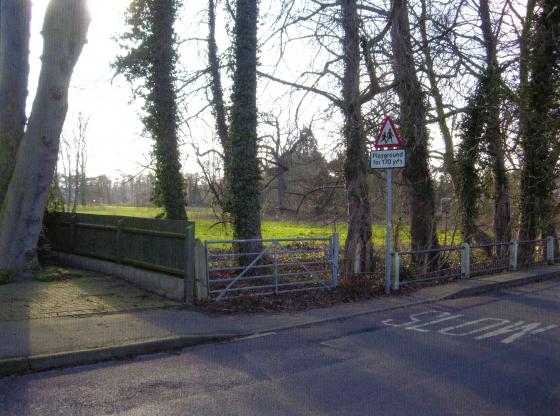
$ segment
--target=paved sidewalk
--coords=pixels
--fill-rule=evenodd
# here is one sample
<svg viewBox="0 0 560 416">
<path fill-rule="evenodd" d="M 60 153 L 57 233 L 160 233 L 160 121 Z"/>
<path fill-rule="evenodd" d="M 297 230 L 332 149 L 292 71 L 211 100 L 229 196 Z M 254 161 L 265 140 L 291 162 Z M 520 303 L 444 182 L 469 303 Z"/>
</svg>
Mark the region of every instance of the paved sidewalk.
<svg viewBox="0 0 560 416">
<path fill-rule="evenodd" d="M 468 296 L 507 287 L 560 277 L 560 264 L 522 272 L 509 273 L 464 280 L 420 289 L 407 295 L 393 295 L 380 297 L 369 301 L 351 304 L 342 304 L 335 307 L 290 313 L 227 315 L 210 314 L 198 312 L 192 307 L 176 308 L 171 301 L 172 307 L 104 314 L 85 314 L 55 318 L 13 320 L 0 322 L 0 335 L 4 341 L 0 345 L 0 376 L 16 373 L 90 363 L 115 358 L 124 358 L 146 353 L 182 348 L 189 345 L 219 341 L 266 332 L 270 332 L 322 322 L 416 305 L 454 297 Z M 149 295 L 161 300 L 163 307 L 167 302 L 154 295 Z M 110 279 L 114 284 L 121 282 Z"/>
<path fill-rule="evenodd" d="M 177 303 L 142 290 L 121 280 L 91 272 L 82 272 L 72 271 L 80 276 L 57 282 L 26 281 L 0 285 L 0 322 L 68 316 L 75 316 L 160 307 L 173 306 Z"/>
</svg>

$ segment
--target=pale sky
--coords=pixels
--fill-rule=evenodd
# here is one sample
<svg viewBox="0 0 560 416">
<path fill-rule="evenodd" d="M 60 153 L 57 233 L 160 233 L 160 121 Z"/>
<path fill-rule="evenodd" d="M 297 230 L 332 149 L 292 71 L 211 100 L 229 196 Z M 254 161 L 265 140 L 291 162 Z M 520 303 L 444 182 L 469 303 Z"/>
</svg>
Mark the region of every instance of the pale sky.
<svg viewBox="0 0 560 416">
<path fill-rule="evenodd" d="M 120 173 L 136 174 L 148 163 L 152 140 L 142 136 L 142 124 L 138 115 L 142 102 L 131 103 L 131 89 L 122 77 L 112 80 L 113 74 L 110 65 L 120 51 L 113 37 L 124 30 L 124 11 L 131 0 L 88 0 L 92 20 L 88 31 L 88 41 L 74 71 L 69 94 L 69 109 L 65 127 L 65 134 L 70 136 L 79 112 L 90 118 L 87 137 L 88 149 L 87 176 L 106 174 L 113 178 L 119 177 Z M 307 94 L 305 105 L 299 109 L 297 98 L 292 101 L 288 98 L 278 99 L 287 89 L 267 80 L 259 79 L 259 101 L 260 111 L 274 111 L 286 120 L 293 120 L 297 110 L 300 127 L 313 118 L 319 117 L 327 102 L 318 96 Z M 175 27 L 181 39 L 196 38 L 203 39 L 207 37 L 207 27 L 205 22 L 207 2 L 203 0 L 185 0 L 182 19 Z M 30 93 L 28 107 L 30 109 L 41 64 L 42 37 L 40 33 L 48 0 L 32 0 L 33 6 L 31 45 L 31 70 L 29 86 Z M 274 73 L 281 78 L 294 81 L 298 74 L 308 69 L 316 57 L 303 44 L 288 48 L 281 63 Z M 330 155 L 340 138 L 338 131 L 341 125 L 341 114 L 335 112 L 313 126 L 314 132 L 323 151 Z M 210 147 L 215 130 L 207 112 L 203 118 L 180 126 L 188 137 L 181 137 L 183 142 L 196 141 L 202 149 Z M 188 41 L 181 45 L 180 64 L 192 71 L 206 67 L 205 44 Z M 186 143 L 181 146 L 183 170 L 187 172 L 199 171 L 190 145 Z M 219 50 L 223 52 L 228 41 L 223 17 L 224 11 L 221 5 L 218 9 L 217 37 Z M 264 47 L 259 58 L 263 70 L 269 71 L 278 51 L 272 43 Z M 193 114 L 208 104 L 203 94 L 187 99 L 188 113 Z M 267 9 L 275 5 L 274 1 L 262 1 L 261 12 L 266 15 Z M 224 70 L 223 80 L 225 87 L 230 83 Z M 259 32 L 265 38 L 267 29 L 261 26 Z M 226 99 L 230 94 L 225 90 Z"/>
<path fill-rule="evenodd" d="M 141 137 L 142 125 L 137 115 L 138 104 L 130 104 L 130 89 L 122 79 L 116 79 L 111 83 L 112 75 L 110 64 L 120 50 L 111 38 L 123 28 L 124 12 L 129 0 L 89 0 L 89 6 L 92 18 L 88 34 L 88 41 L 79 59 L 72 78 L 69 96 L 69 109 L 65 126 L 66 131 L 74 125 L 78 112 L 90 117 L 88 132 L 88 160 L 87 175 L 94 176 L 104 173 L 114 177 L 121 172 L 133 174 L 140 170 L 151 145 L 150 140 Z M 33 97 L 40 69 L 40 57 L 42 49 L 42 38 L 40 34 L 46 7 L 49 0 L 33 0 L 31 47 L 31 63 L 29 108 Z"/>
</svg>

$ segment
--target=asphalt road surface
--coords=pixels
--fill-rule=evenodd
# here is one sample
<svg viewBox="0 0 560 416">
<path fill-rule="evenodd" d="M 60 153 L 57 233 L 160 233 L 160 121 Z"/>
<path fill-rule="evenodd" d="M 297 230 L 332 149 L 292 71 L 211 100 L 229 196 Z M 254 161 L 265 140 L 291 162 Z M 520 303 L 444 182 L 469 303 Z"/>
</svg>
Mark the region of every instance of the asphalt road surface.
<svg viewBox="0 0 560 416">
<path fill-rule="evenodd" d="M 126 361 L 101 364 L 0 380 L 0 415 L 346 415 L 560 415 L 560 282 L 550 281 L 477 297 L 467 298 L 377 314 L 221 344 L 188 348 L 177 354 L 159 354 Z"/>
</svg>

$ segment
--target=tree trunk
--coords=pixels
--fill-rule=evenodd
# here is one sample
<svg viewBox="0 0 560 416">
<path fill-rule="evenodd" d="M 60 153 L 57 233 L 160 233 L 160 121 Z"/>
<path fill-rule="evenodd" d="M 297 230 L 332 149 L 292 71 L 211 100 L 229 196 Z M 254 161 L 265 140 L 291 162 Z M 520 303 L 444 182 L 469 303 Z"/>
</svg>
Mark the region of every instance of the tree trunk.
<svg viewBox="0 0 560 416">
<path fill-rule="evenodd" d="M 175 18 L 175 0 L 160 0 L 158 5 L 153 10 L 155 23 L 153 29 L 156 42 L 154 61 L 154 71 L 155 85 L 153 94 L 156 111 L 150 121 L 154 124 L 157 179 L 161 193 L 163 205 L 167 218 L 178 220 L 186 218 L 185 207 L 186 200 L 184 182 L 181 172 L 180 154 L 178 149 L 177 122 L 177 102 L 174 81 L 175 54 L 174 47 L 175 42 L 173 26 Z"/>
<path fill-rule="evenodd" d="M 484 139 L 488 145 L 488 149 L 492 162 L 492 168 L 494 176 L 494 238 L 499 242 L 511 240 L 511 217 L 509 183 L 505 166 L 504 141 L 500 126 L 500 106 L 502 82 L 497 56 L 497 42 L 493 33 L 491 24 L 488 0 L 480 0 L 479 11 L 484 42 L 486 51 L 487 79 L 483 85 L 487 88 L 484 92 L 486 100 L 486 130 L 484 134 Z"/>
<path fill-rule="evenodd" d="M 234 73 L 230 130 L 231 162 L 227 167 L 228 173 L 232 206 L 233 233 L 235 239 L 261 239 L 260 202 L 260 175 L 257 157 L 257 111 L 256 98 L 257 78 L 256 74 L 257 58 L 257 29 L 258 11 L 257 0 L 237 0 L 235 27 L 235 43 L 234 47 L 236 64 Z M 257 252 L 260 246 L 256 243 L 249 243 L 236 247 L 242 252 Z"/>
<path fill-rule="evenodd" d="M 412 48 L 408 12 L 408 4 L 407 0 L 402 0 L 396 10 L 391 32 L 395 77 L 398 82 L 398 90 L 400 105 L 400 116 L 401 134 L 405 143 L 407 160 L 404 174 L 409 186 L 411 202 L 411 250 L 428 249 L 437 246 L 437 240 L 435 214 L 435 191 L 429 168 L 428 137 L 426 126 L 426 110 L 420 83 L 417 77 Z"/>
<path fill-rule="evenodd" d="M 222 82 L 221 83 L 220 63 L 215 33 L 216 20 L 215 11 L 215 0 L 209 0 L 208 9 L 208 25 L 209 29 L 208 44 L 208 60 L 211 82 L 212 101 L 211 104 L 214 115 L 218 137 L 223 150 L 224 177 L 223 194 L 219 196 L 219 204 L 223 212 L 231 212 L 231 196 L 227 195 L 230 188 L 227 182 L 228 178 L 225 173 L 228 169 L 227 167 L 230 162 L 231 149 L 228 148 L 229 144 L 229 136 L 227 120 L 227 114 L 224 102 Z"/>
<path fill-rule="evenodd" d="M 17 149 L 23 136 L 26 120 L 26 104 L 29 69 L 29 48 L 31 9 L 31 0 L 1 0 L 0 5 L 0 207 L 5 197 L 15 164 Z"/>
<path fill-rule="evenodd" d="M 343 92 L 344 137 L 346 144 L 346 152 L 344 164 L 344 172 L 348 204 L 348 234 L 345 246 L 344 268 L 347 275 L 373 272 L 373 261 L 372 234 L 370 214 L 368 185 L 366 181 L 367 165 L 367 158 L 366 141 L 360 102 L 360 54 L 359 19 L 356 0 L 344 0 L 341 2 L 342 24 L 344 32 L 343 43 L 344 59 Z"/>
<path fill-rule="evenodd" d="M 528 65 L 520 67 L 521 86 L 526 85 L 520 90 L 521 106 L 520 122 L 521 126 L 521 145 L 524 153 L 521 177 L 521 212 L 520 239 L 530 240 L 548 235 L 555 235 L 556 231 L 555 217 L 556 211 L 553 192 L 556 184 L 555 168 L 559 158 L 559 145 L 558 134 L 560 127 L 558 120 L 558 101 L 560 94 L 560 10 L 555 1 L 544 0 L 540 2 L 542 8 L 536 20 L 532 45 L 532 56 L 524 60 Z M 524 49 L 529 54 L 530 48 L 528 44 Z M 532 10 L 528 9 L 527 20 Z M 524 31 L 529 32 L 528 26 Z"/>
<path fill-rule="evenodd" d="M 37 91 L 28 125 L 17 152 L 16 163 L 5 200 L 0 213 L 0 269 L 21 271 L 25 268 L 28 261 L 35 258 L 36 245 L 41 228 L 42 219 L 57 159 L 60 136 L 68 108 L 68 91 L 72 72 L 85 43 L 89 19 L 86 0 L 52 0 L 47 9 L 43 30 L 44 44 L 42 58 L 42 64 Z"/>
</svg>

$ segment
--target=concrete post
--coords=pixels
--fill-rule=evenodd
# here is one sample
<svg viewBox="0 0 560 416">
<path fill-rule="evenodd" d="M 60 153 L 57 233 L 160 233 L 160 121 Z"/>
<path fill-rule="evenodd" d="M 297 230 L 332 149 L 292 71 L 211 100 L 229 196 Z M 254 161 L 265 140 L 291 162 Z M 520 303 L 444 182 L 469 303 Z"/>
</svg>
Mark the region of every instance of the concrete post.
<svg viewBox="0 0 560 416">
<path fill-rule="evenodd" d="M 338 279 L 339 265 L 338 261 L 339 253 L 339 235 L 336 231 L 333 235 L 332 240 L 332 281 L 333 287 L 338 287 Z"/>
<path fill-rule="evenodd" d="M 188 226 L 186 233 L 185 240 L 186 251 L 185 256 L 185 265 L 184 288 L 184 301 L 189 304 L 193 303 L 195 294 L 194 293 L 196 269 L 195 260 L 195 226 L 193 224 Z"/>
<path fill-rule="evenodd" d="M 547 240 L 547 263 L 550 265 L 554 264 L 555 260 L 555 241 L 554 237 L 548 235 Z"/>
<path fill-rule="evenodd" d="M 207 273 L 206 250 L 198 238 L 195 242 L 195 299 L 199 301 L 203 301 L 209 298 L 208 288 Z"/>
<path fill-rule="evenodd" d="M 517 271 L 518 267 L 518 241 L 513 239 L 510 243 L 509 261 L 510 265 L 510 270 L 513 271 Z"/>
<path fill-rule="evenodd" d="M 118 263 L 122 263 L 122 259 L 123 255 L 122 256 L 123 238 L 123 219 L 121 219 L 117 221 L 116 242 L 116 248 L 115 246 L 116 251 L 115 255 L 117 264 Z"/>
<path fill-rule="evenodd" d="M 471 269 L 470 265 L 471 261 L 471 249 L 470 244 L 466 243 L 463 243 L 461 247 L 462 247 L 461 252 L 461 274 L 462 278 L 469 278 L 471 274 Z"/>
<path fill-rule="evenodd" d="M 394 268 L 393 283 L 392 287 L 394 291 L 399 290 L 400 286 L 400 257 L 398 252 L 394 252 Z"/>
</svg>

